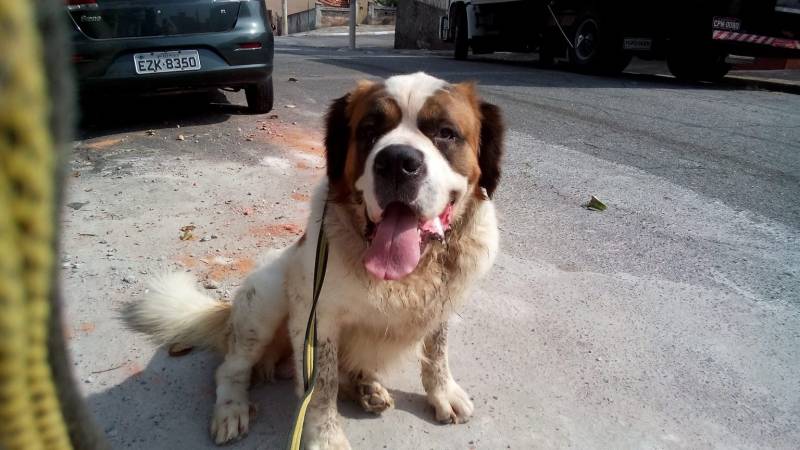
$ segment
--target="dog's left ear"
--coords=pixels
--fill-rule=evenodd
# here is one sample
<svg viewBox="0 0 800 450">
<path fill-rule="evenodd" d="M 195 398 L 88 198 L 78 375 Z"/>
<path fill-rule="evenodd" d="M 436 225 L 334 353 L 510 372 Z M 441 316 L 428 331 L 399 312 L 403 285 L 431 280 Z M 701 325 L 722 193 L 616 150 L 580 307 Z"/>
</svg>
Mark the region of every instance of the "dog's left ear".
<svg viewBox="0 0 800 450">
<path fill-rule="evenodd" d="M 326 131 L 325 142 L 327 173 L 330 183 L 334 184 L 341 180 L 344 175 L 350 136 L 349 120 L 347 116 L 347 107 L 351 94 L 348 94 L 333 101 L 326 115 Z"/>
<path fill-rule="evenodd" d="M 499 182 L 501 174 L 501 161 L 503 154 L 503 148 L 505 128 L 500 108 L 492 104 L 482 101 L 480 105 L 481 119 L 480 141 L 478 157 L 481 174 L 479 181 L 479 186 L 485 189 L 489 197 L 491 198 Z"/>
</svg>

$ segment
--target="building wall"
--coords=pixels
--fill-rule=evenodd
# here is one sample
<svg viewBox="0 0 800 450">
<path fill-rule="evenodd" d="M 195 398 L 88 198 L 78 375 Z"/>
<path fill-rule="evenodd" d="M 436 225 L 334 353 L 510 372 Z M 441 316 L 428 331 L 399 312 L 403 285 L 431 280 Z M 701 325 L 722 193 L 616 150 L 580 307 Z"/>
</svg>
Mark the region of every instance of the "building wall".
<svg viewBox="0 0 800 450">
<path fill-rule="evenodd" d="M 398 3 L 395 33 L 395 49 L 444 49 L 451 48 L 451 44 L 445 43 L 438 38 L 439 28 L 439 18 L 447 13 L 448 0 L 403 0 Z"/>
<path fill-rule="evenodd" d="M 291 14 L 289 14 L 288 25 L 288 30 L 289 34 L 302 32 L 312 30 L 316 28 L 316 12 L 315 8 L 310 10 Z"/>
<path fill-rule="evenodd" d="M 300 12 L 314 9 L 316 1 L 314 0 L 288 0 L 287 5 L 289 15 L 295 14 Z M 282 0 L 265 0 L 268 9 L 274 11 L 278 17 L 282 15 Z"/>
</svg>

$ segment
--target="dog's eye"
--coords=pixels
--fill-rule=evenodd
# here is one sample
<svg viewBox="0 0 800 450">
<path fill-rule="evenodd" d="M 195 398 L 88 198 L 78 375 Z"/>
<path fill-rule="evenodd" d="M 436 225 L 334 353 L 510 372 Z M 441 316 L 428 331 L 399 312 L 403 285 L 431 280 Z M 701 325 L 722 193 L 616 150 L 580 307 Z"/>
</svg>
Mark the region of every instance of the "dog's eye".
<svg viewBox="0 0 800 450">
<path fill-rule="evenodd" d="M 375 129 L 375 125 L 370 123 L 360 125 L 359 132 L 360 137 L 363 142 L 367 142 L 371 145 L 374 145 L 377 140 L 377 134 Z"/>
<path fill-rule="evenodd" d="M 448 126 L 442 126 L 439 130 L 437 134 L 437 138 L 445 140 L 453 140 L 457 138 L 457 132 L 452 128 Z"/>
</svg>

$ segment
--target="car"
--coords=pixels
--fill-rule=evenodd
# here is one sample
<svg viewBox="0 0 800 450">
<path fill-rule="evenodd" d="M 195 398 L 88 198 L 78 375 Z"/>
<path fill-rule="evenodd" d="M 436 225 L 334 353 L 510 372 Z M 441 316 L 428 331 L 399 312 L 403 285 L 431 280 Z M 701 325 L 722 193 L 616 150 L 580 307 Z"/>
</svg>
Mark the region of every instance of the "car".
<svg viewBox="0 0 800 450">
<path fill-rule="evenodd" d="M 153 92 L 198 90 L 218 88 L 244 89 L 249 110 L 254 113 L 266 113 L 272 109 L 274 96 L 272 76 L 274 51 L 274 38 L 265 4 L 262 0 L 66 0 L 66 8 L 72 28 L 73 60 L 81 96 L 107 92 Z"/>
</svg>

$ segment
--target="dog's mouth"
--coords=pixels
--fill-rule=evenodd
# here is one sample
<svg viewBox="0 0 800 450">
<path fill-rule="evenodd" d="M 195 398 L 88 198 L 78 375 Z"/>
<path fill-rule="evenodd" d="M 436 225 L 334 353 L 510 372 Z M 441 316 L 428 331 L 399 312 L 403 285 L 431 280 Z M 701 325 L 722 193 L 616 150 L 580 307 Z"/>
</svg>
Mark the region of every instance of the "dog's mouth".
<svg viewBox="0 0 800 450">
<path fill-rule="evenodd" d="M 452 202 L 437 216 L 431 219 L 423 219 L 412 207 L 400 202 L 393 202 L 386 207 L 379 222 L 375 223 L 367 218 L 366 236 L 369 246 L 364 258 L 364 264 L 367 271 L 373 276 L 382 280 L 399 280 L 411 273 L 417 266 L 426 247 L 431 241 L 444 241 L 451 224 L 453 206 Z"/>
</svg>

